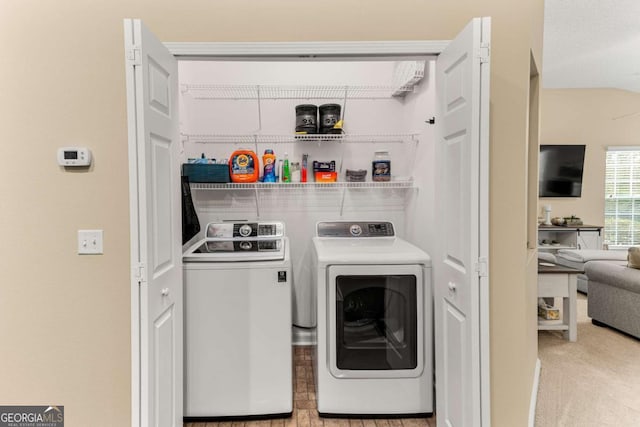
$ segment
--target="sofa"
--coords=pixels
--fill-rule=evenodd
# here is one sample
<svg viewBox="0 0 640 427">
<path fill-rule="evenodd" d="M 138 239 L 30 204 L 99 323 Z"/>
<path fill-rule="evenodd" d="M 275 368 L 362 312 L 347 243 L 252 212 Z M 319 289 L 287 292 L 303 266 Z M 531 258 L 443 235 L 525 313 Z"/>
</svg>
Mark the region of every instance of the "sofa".
<svg viewBox="0 0 640 427">
<path fill-rule="evenodd" d="M 597 250 L 561 249 L 555 255 L 555 263 L 582 271 L 585 271 L 585 266 L 592 261 L 605 261 L 616 264 L 626 266 L 627 264 L 627 251 L 613 250 Z M 588 293 L 588 282 L 586 273 L 577 275 L 577 290 L 586 294 Z"/>
<path fill-rule="evenodd" d="M 601 261 L 590 261 L 585 264 L 584 268 L 588 281 L 588 316 L 592 318 L 592 323 L 601 326 L 608 326 L 626 333 L 640 339 L 640 250 L 637 251 L 638 262 L 633 261 L 630 251 L 628 263 L 623 264 L 619 262 Z"/>
</svg>

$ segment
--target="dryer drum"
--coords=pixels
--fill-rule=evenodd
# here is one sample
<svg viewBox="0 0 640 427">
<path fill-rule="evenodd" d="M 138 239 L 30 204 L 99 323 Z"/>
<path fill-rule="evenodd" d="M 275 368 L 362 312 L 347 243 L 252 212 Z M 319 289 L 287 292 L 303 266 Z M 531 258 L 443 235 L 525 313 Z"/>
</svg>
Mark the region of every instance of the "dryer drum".
<svg viewBox="0 0 640 427">
<path fill-rule="evenodd" d="M 384 318 L 393 299 L 398 298 L 403 298 L 403 296 L 395 291 L 376 287 L 361 289 L 347 294 L 344 298 L 343 308 L 345 323 L 353 323 L 364 324 L 373 322 L 378 319 Z"/>
</svg>

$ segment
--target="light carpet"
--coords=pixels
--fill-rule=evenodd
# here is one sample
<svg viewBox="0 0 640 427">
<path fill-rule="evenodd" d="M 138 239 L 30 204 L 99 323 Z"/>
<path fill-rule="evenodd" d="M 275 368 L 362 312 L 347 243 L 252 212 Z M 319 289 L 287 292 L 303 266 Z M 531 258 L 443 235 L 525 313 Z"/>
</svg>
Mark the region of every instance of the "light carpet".
<svg viewBox="0 0 640 427">
<path fill-rule="evenodd" d="M 612 329 L 594 326 L 587 316 L 587 297 L 579 293 L 577 303 L 578 338 L 574 343 L 564 340 L 560 331 L 540 331 L 538 335 L 539 353 L 541 369 L 535 420 L 535 427 L 589 427 L 594 426 L 636 427 L 640 426 L 640 340 L 630 337 Z"/>
</svg>

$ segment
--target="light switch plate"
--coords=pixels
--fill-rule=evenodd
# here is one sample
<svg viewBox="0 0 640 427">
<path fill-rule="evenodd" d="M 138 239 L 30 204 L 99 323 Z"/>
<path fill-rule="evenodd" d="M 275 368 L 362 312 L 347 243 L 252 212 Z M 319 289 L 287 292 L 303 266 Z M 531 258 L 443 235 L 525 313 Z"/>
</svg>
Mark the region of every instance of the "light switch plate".
<svg viewBox="0 0 640 427">
<path fill-rule="evenodd" d="M 103 254 L 103 230 L 78 230 L 78 254 Z"/>
</svg>

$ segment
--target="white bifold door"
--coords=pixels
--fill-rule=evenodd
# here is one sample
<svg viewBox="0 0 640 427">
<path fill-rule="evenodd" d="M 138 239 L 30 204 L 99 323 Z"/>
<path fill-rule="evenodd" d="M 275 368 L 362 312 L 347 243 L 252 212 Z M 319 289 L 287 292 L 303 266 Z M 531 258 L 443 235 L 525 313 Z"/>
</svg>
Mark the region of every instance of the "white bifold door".
<svg viewBox="0 0 640 427">
<path fill-rule="evenodd" d="M 436 410 L 438 427 L 472 427 L 489 425 L 488 296 L 487 256 L 488 252 L 488 173 L 489 48 L 490 18 L 476 18 L 452 41 L 438 57 L 436 79 L 438 114 L 436 150 L 437 161 L 436 198 L 439 211 L 436 217 L 440 222 L 438 239 L 439 248 L 434 260 L 434 299 L 436 350 Z"/>
<path fill-rule="evenodd" d="M 180 178 L 179 149 L 177 60 L 138 20 L 125 20 L 125 43 L 129 136 L 132 271 L 132 376 L 132 426 L 182 426 L 183 387 L 183 309 Z"/>
</svg>

